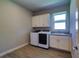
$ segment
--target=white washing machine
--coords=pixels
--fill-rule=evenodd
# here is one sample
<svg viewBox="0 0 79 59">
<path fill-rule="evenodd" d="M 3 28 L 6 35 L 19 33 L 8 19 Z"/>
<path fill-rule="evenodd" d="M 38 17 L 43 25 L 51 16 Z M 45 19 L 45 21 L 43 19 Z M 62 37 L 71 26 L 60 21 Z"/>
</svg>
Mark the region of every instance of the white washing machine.
<svg viewBox="0 0 79 59">
<path fill-rule="evenodd" d="M 30 44 L 33 45 L 38 46 L 38 32 L 31 32 L 30 35 Z"/>
</svg>

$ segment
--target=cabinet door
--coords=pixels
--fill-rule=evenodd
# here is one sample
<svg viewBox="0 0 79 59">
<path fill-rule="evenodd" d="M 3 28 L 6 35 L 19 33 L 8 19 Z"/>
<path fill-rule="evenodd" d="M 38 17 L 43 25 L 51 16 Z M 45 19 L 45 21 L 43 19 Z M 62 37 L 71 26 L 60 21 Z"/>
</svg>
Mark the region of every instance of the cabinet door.
<svg viewBox="0 0 79 59">
<path fill-rule="evenodd" d="M 31 35 L 31 44 L 37 46 L 38 46 L 38 34 L 36 33 L 31 33 L 30 37 Z"/>
<path fill-rule="evenodd" d="M 67 50 L 70 51 L 71 51 L 72 48 L 71 37 L 68 37 L 67 44 Z"/>
<path fill-rule="evenodd" d="M 43 19 L 43 15 L 39 15 L 39 27 L 43 27 L 43 22 L 44 24 Z"/>
<path fill-rule="evenodd" d="M 61 49 L 65 50 L 70 51 L 71 46 L 69 45 L 71 44 L 70 40 L 68 36 L 58 36 L 58 41 L 59 39 L 58 45 L 59 43 L 59 49 Z"/>
<path fill-rule="evenodd" d="M 38 19 L 40 19 L 39 23 L 40 21 L 40 26 L 43 27 L 48 27 L 49 26 L 48 15 L 49 14 L 44 14 L 39 16 L 41 17 Z"/>
<path fill-rule="evenodd" d="M 64 38 L 66 37 L 61 36 L 57 38 L 59 38 L 59 48 L 62 49 L 66 50 L 67 48 L 67 39 Z"/>
<path fill-rule="evenodd" d="M 49 25 L 49 15 L 48 14 L 44 14 L 43 16 L 43 20 L 42 23 L 43 21 L 43 26 L 46 27 L 50 26 Z"/>
<path fill-rule="evenodd" d="M 32 18 L 32 27 L 39 27 L 39 16 L 35 16 L 33 17 Z"/>
<path fill-rule="evenodd" d="M 58 41 L 55 36 L 50 36 L 50 47 L 54 48 L 58 48 L 58 44 L 59 46 Z"/>
<path fill-rule="evenodd" d="M 50 47 L 54 48 L 63 49 L 61 50 L 71 51 L 71 38 L 70 40 L 69 36 L 50 36 Z"/>
</svg>

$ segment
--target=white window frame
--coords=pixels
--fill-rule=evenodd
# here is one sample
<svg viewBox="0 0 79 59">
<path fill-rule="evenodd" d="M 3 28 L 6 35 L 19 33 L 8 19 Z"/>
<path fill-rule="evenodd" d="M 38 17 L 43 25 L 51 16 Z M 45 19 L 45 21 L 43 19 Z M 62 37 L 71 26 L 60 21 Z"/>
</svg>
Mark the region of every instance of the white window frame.
<svg viewBox="0 0 79 59">
<path fill-rule="evenodd" d="M 75 25 L 77 31 L 78 29 L 78 10 L 76 10 L 76 27 Z"/>
<path fill-rule="evenodd" d="M 67 11 L 63 11 L 61 12 L 53 13 L 52 16 L 53 22 L 52 22 L 53 24 L 52 27 L 53 25 L 52 30 L 54 32 L 67 32 L 68 29 L 67 24 L 68 26 L 67 21 Z M 66 20 L 62 20 L 59 22 L 54 21 L 54 16 L 56 15 L 60 15 L 61 14 L 66 14 Z M 65 31 L 64 29 L 54 29 L 54 24 L 56 23 L 60 23 L 61 22 L 67 22 L 64 24 L 66 24 L 65 28 L 66 27 Z"/>
</svg>

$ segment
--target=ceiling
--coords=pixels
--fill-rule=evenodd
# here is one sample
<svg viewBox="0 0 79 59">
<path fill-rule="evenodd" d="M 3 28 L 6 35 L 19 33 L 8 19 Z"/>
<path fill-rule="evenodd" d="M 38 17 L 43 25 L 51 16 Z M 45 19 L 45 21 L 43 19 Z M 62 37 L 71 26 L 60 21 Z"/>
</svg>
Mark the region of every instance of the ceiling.
<svg viewBox="0 0 79 59">
<path fill-rule="evenodd" d="M 18 3 L 29 9 L 29 10 L 33 11 L 43 8 L 47 6 L 51 6 L 50 5 L 54 6 L 58 4 L 63 4 L 64 3 L 65 4 L 69 2 L 71 0 L 13 0 L 13 1 Z"/>
</svg>

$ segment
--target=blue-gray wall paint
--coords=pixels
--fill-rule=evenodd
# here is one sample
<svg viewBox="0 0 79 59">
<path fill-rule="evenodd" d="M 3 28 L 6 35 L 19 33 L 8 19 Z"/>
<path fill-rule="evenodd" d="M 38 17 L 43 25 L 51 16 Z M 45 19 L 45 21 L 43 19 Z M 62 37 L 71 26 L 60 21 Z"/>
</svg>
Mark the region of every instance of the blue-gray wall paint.
<svg viewBox="0 0 79 59">
<path fill-rule="evenodd" d="M 75 28 L 76 24 L 76 16 L 75 18 L 76 10 L 76 0 L 72 0 L 71 2 L 70 9 L 70 32 L 72 36 L 73 47 L 74 46 L 76 46 L 76 26 Z"/>
</svg>

